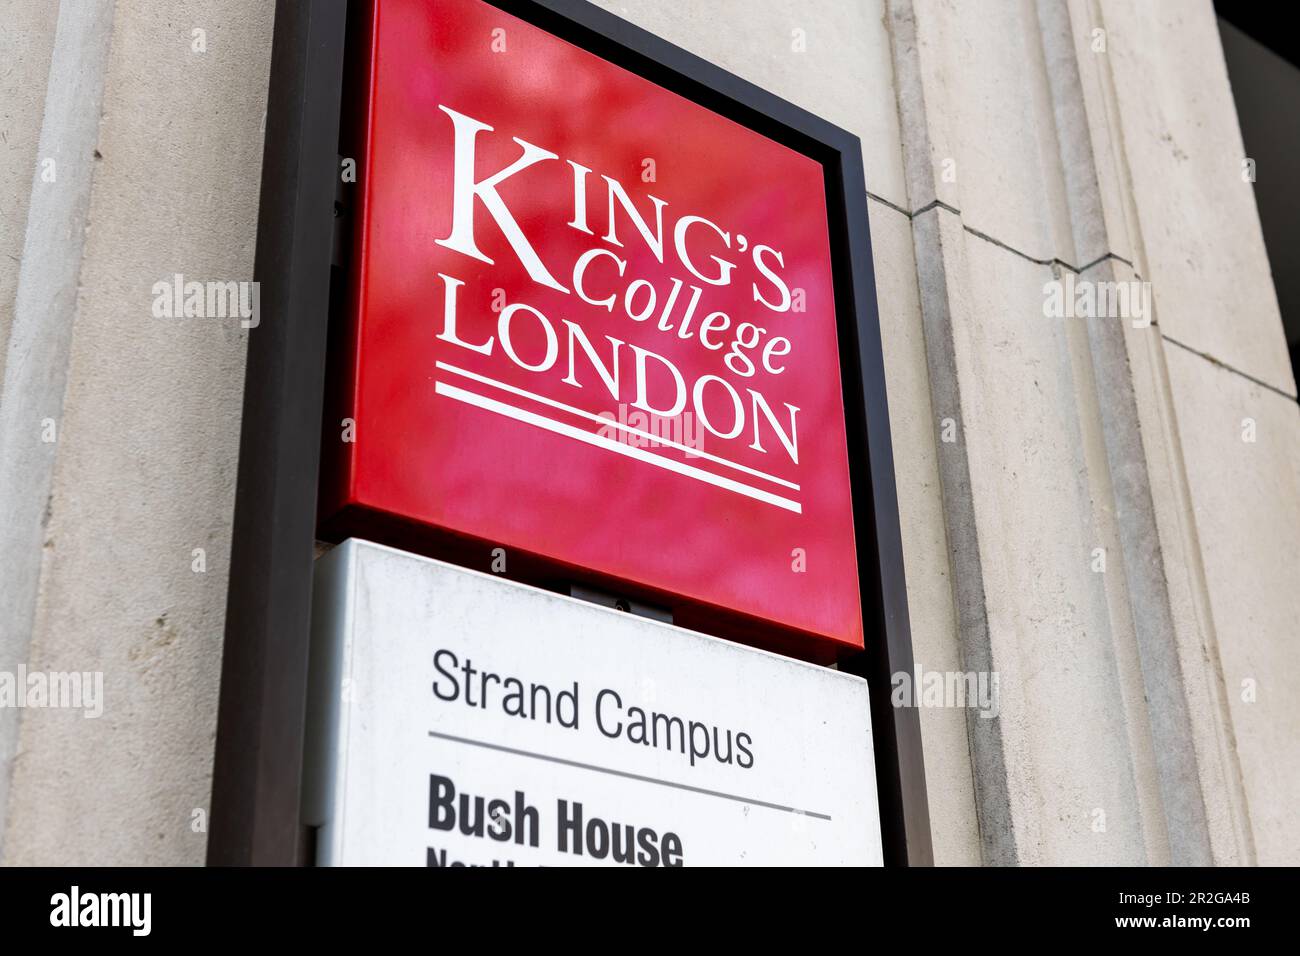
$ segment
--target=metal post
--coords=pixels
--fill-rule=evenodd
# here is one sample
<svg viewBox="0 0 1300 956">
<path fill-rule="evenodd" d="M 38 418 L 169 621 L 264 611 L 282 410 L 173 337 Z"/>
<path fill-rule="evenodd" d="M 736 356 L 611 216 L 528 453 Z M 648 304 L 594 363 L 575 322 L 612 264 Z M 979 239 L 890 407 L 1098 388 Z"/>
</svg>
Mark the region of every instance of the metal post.
<svg viewBox="0 0 1300 956">
<path fill-rule="evenodd" d="M 261 320 L 249 337 L 208 849 L 208 865 L 294 865 L 300 862 L 299 808 L 316 501 L 327 334 L 333 216 L 347 2 L 343 0 L 278 1 L 275 16 L 254 279 L 260 283 Z"/>
</svg>

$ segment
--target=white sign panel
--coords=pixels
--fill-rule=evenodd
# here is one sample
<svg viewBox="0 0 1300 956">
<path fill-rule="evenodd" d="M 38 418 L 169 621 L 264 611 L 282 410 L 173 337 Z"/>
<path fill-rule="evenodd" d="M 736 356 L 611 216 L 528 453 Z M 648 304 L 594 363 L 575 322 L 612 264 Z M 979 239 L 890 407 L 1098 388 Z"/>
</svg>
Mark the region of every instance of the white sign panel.
<svg viewBox="0 0 1300 956">
<path fill-rule="evenodd" d="M 320 829 L 317 861 L 323 865 L 511 866 L 879 865 L 882 858 L 866 683 L 859 678 L 362 541 L 350 540 L 318 560 L 305 817 Z"/>
</svg>

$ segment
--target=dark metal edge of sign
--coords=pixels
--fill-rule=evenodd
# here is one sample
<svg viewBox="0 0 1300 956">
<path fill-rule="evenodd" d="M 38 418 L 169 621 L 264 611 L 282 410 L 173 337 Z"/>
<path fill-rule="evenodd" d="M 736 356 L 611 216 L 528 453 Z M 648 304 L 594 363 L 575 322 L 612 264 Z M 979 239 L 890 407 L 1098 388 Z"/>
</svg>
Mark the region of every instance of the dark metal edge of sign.
<svg viewBox="0 0 1300 956">
<path fill-rule="evenodd" d="M 208 865 L 297 865 L 301 858 L 300 798 L 321 419 L 324 390 L 337 151 L 347 10 L 346 2 L 304 3 L 276 0 L 269 82 L 254 277 L 260 283 L 261 323 L 249 332 L 207 853 Z"/>
<path fill-rule="evenodd" d="M 347 11 L 345 0 L 311 3 L 277 0 L 263 161 L 255 276 L 262 285 L 263 325 L 250 333 L 241 435 L 208 850 L 208 865 L 299 865 L 308 844 L 299 819 L 314 540 L 331 278 L 332 238 Z M 915 706 L 891 706 L 891 676 L 914 670 L 861 146 L 858 137 L 584 0 L 486 0 L 499 8 L 821 162 L 825 171 L 860 588 L 865 628 L 884 635 L 840 667 L 868 679 L 885 864 L 930 866 L 933 860 L 919 716 Z"/>
</svg>

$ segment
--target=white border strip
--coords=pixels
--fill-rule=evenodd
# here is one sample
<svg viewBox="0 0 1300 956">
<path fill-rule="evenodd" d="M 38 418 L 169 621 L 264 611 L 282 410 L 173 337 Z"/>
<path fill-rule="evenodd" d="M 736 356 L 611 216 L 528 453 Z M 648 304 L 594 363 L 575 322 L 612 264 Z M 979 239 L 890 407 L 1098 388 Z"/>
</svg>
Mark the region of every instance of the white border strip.
<svg viewBox="0 0 1300 956">
<path fill-rule="evenodd" d="M 465 390 L 438 380 L 434 386 L 437 394 L 601 448 L 612 451 L 721 488 L 797 513 L 802 511 L 800 503 L 713 473 L 625 444 Z"/>
<path fill-rule="evenodd" d="M 701 457 L 711 461 L 784 486 L 796 491 L 800 490 L 799 484 L 783 479 L 700 450 L 691 448 L 622 423 L 560 402 L 506 383 L 438 361 L 436 367 L 503 390 L 605 425 L 611 426 L 661 444 L 675 448 L 692 456 Z"/>
</svg>

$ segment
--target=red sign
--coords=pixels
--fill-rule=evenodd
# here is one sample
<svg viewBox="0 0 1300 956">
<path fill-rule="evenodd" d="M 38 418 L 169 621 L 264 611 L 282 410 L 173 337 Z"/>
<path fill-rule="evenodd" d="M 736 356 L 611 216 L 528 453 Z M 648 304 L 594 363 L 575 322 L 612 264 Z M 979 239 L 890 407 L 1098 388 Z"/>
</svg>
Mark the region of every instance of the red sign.
<svg viewBox="0 0 1300 956">
<path fill-rule="evenodd" d="M 343 438 L 324 490 L 322 516 L 351 533 L 382 522 L 487 545 L 576 577 L 673 606 L 677 619 L 823 659 L 863 643 L 823 172 L 818 162 L 478 0 L 379 0 L 371 25 L 369 87 L 353 260 L 353 303 L 341 408 L 356 424 Z"/>
</svg>

